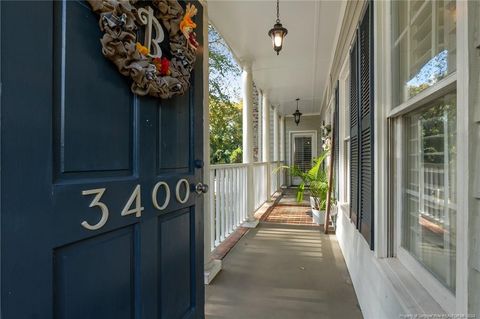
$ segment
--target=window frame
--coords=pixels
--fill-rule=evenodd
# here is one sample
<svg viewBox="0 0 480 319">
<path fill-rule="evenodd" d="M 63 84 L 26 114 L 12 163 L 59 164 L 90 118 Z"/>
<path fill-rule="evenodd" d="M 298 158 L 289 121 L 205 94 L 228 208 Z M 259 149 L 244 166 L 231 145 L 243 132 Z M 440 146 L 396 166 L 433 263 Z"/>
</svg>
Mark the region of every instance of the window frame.
<svg viewBox="0 0 480 319">
<path fill-rule="evenodd" d="M 387 172 L 392 186 L 389 190 L 389 197 L 392 202 L 385 206 L 388 215 L 388 207 L 393 208 L 394 215 L 392 228 L 385 224 L 383 240 L 389 241 L 393 249 L 393 254 L 401 263 L 427 291 L 447 313 L 468 313 L 468 196 L 469 192 L 468 171 L 462 168 L 468 167 L 468 107 L 469 99 L 468 92 L 469 57 L 468 52 L 470 44 L 468 42 L 468 3 L 456 0 L 456 48 L 457 52 L 456 61 L 456 71 L 448 75 L 443 79 L 406 101 L 398 105 L 394 105 L 393 82 L 393 68 L 391 52 L 392 46 L 392 25 L 393 19 L 391 2 L 384 3 L 383 8 L 376 12 L 375 28 L 383 37 L 375 36 L 375 51 L 384 53 L 375 55 L 389 66 L 383 69 L 387 81 L 376 81 L 376 92 L 386 92 L 386 97 L 379 97 L 386 109 L 386 119 L 390 123 L 389 136 L 383 139 L 389 144 L 393 154 L 389 154 L 389 158 L 395 160 L 395 164 L 390 166 Z M 457 120 L 457 204 L 456 251 L 456 288 L 454 294 L 447 288 L 405 249 L 401 246 L 403 205 L 402 188 L 404 184 L 403 166 L 404 162 L 402 155 L 404 148 L 404 115 L 420 108 L 432 101 L 451 92 L 456 92 L 457 98 L 456 104 Z M 376 214 L 385 219 L 385 213 Z M 379 27 L 386 31 L 379 31 Z"/>
<path fill-rule="evenodd" d="M 439 304 L 445 310 L 450 313 L 455 313 L 455 300 L 456 296 L 446 287 L 423 265 L 407 250 L 402 245 L 403 223 L 403 208 L 404 204 L 403 199 L 403 192 L 405 181 L 404 167 L 405 163 L 403 156 L 405 148 L 405 130 L 404 115 L 409 114 L 408 112 L 399 116 L 395 117 L 395 122 L 396 130 L 393 138 L 397 145 L 395 153 L 398 160 L 395 168 L 397 180 L 395 187 L 396 194 L 398 194 L 395 205 L 396 217 L 395 224 L 396 222 L 396 256 L 400 261 L 413 275 Z M 420 109 L 430 102 L 430 99 L 425 99 L 424 103 L 419 103 L 414 110 Z M 450 93 L 455 92 L 454 88 Z M 458 223 L 457 225 L 457 235 L 458 233 Z M 459 182 L 457 178 L 457 187 Z M 458 246 L 458 237 L 456 243 Z M 457 137 L 457 145 L 458 143 L 458 135 Z M 443 88 L 436 88 L 440 90 Z"/>
</svg>

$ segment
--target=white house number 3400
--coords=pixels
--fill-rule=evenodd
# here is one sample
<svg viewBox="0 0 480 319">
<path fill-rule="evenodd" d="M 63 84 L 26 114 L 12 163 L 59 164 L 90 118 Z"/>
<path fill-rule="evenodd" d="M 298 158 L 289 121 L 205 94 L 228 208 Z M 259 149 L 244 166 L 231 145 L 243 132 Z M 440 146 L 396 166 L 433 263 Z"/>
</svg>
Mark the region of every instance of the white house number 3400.
<svg viewBox="0 0 480 319">
<path fill-rule="evenodd" d="M 97 230 L 103 227 L 109 219 L 109 210 L 106 204 L 101 201 L 101 199 L 107 188 L 97 188 L 99 189 L 82 190 L 82 195 L 86 196 L 95 195 L 89 206 L 91 208 L 99 208 L 102 216 L 97 224 L 92 225 L 86 221 L 82 221 L 81 225 L 88 230 Z M 171 192 L 167 182 L 159 181 L 153 188 L 151 196 L 152 203 L 155 208 L 160 211 L 166 209 L 170 202 Z M 141 186 L 137 185 L 131 195 L 121 213 L 121 216 L 134 215 L 137 217 L 141 217 L 142 212 L 144 209 L 141 202 Z M 189 182 L 185 179 L 180 179 L 177 183 L 175 192 L 177 201 L 183 204 L 188 201 L 190 194 Z M 158 203 L 157 194 L 161 187 L 163 187 L 165 191 L 165 199 L 163 203 Z M 183 196 L 179 193 L 182 185 L 185 185 L 185 193 Z"/>
</svg>

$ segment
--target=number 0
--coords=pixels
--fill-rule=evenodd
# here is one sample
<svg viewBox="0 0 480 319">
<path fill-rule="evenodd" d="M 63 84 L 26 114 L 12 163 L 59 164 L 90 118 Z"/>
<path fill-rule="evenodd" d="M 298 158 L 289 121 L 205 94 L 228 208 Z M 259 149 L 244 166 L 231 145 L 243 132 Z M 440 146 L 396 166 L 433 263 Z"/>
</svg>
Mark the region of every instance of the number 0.
<svg viewBox="0 0 480 319">
<path fill-rule="evenodd" d="M 152 193 L 152 201 L 155 208 L 159 210 L 164 210 L 168 205 L 170 201 L 170 189 L 167 183 L 160 181 L 155 185 L 153 190 Z M 162 206 L 160 206 L 158 202 L 157 197 L 158 190 L 162 185 L 165 189 L 165 200 Z"/>
</svg>

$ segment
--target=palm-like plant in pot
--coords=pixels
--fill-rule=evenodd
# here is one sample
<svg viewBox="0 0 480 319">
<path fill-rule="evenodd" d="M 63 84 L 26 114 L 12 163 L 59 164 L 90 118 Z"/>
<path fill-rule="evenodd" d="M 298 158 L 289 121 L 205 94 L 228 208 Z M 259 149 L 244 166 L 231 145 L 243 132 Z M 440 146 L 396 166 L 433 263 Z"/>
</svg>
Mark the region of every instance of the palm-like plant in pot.
<svg viewBox="0 0 480 319">
<path fill-rule="evenodd" d="M 313 166 L 309 171 L 305 172 L 295 166 L 283 166 L 279 167 L 274 171 L 287 170 L 292 177 L 297 177 L 301 179 L 301 182 L 297 190 L 296 198 L 298 203 L 299 202 L 303 201 L 305 192 L 308 189 L 310 193 L 310 203 L 312 210 L 312 217 L 315 223 L 320 224 L 324 224 L 324 216 L 326 205 L 326 201 L 328 189 L 328 182 L 327 175 L 322 166 L 322 164 L 329 154 L 329 150 L 324 150 L 321 155 L 313 160 Z"/>
</svg>

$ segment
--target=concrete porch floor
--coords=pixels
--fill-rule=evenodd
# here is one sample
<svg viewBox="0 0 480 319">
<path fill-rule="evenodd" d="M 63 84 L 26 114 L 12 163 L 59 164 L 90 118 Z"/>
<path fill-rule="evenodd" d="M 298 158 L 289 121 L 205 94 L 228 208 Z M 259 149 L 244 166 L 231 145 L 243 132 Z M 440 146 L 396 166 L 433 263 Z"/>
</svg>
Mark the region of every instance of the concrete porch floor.
<svg viewBox="0 0 480 319">
<path fill-rule="evenodd" d="M 362 317 L 346 266 L 335 236 L 323 234 L 323 229 L 317 226 L 309 226 L 278 224 L 262 222 L 256 229 L 251 229 L 236 245 L 223 260 L 223 269 L 210 285 L 206 286 L 206 318 L 211 319 L 223 318 L 234 319 L 271 319 L 346 318 L 353 319 Z"/>
</svg>

